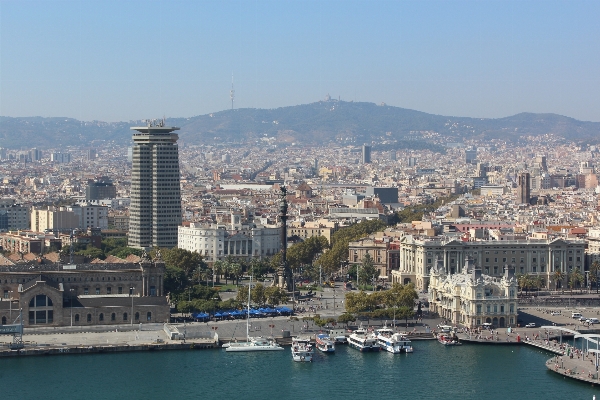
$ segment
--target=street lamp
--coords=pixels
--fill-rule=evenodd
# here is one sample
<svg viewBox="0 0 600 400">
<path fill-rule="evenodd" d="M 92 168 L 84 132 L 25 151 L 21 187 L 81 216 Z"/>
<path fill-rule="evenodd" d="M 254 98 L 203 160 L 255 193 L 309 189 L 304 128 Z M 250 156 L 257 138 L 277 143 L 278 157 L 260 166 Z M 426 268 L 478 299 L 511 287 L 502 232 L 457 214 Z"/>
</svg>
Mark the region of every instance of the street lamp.
<svg viewBox="0 0 600 400">
<path fill-rule="evenodd" d="M 74 290 L 72 287 L 70 290 L 70 324 L 71 328 L 73 325 L 73 321 L 72 306 L 72 297 L 73 297 L 72 293 Z"/>
<path fill-rule="evenodd" d="M 131 315 L 130 319 L 131 323 L 131 327 L 133 325 L 134 311 L 133 295 L 135 287 L 133 286 L 130 287 L 131 306 Z"/>
</svg>

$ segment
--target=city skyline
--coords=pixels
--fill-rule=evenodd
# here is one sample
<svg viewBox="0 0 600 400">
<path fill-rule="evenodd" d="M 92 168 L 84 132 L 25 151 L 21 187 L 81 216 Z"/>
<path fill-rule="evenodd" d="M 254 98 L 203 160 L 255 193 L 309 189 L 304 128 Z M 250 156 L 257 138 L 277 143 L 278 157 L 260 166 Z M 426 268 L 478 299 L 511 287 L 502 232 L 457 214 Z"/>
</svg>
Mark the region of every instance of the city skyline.
<svg viewBox="0 0 600 400">
<path fill-rule="evenodd" d="M 121 121 L 137 120 L 155 116 L 190 117 L 231 109 L 231 73 L 234 77 L 235 108 L 271 108 L 310 103 L 330 95 L 341 100 L 380 103 L 441 115 L 497 119 L 523 112 L 554 113 L 586 121 L 599 121 L 598 41 L 599 29 L 593 20 L 600 6 L 593 2 L 541 1 L 353 2 L 201 2 L 71 2 L 45 1 L 16 2 L 1 0 L 0 11 L 0 115 L 15 117 L 34 116 L 75 118 L 80 120 Z"/>
</svg>

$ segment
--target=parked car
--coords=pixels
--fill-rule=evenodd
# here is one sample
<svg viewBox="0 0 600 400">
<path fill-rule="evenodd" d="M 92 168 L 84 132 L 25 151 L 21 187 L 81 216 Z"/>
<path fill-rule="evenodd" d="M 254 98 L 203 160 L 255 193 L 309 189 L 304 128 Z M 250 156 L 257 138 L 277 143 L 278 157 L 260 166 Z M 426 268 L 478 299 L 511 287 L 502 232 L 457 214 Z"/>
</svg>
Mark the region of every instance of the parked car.
<svg viewBox="0 0 600 400">
<path fill-rule="evenodd" d="M 536 326 L 536 324 L 532 322 L 527 324 L 524 326 L 527 328 L 535 328 Z"/>
<path fill-rule="evenodd" d="M 553 316 L 560 316 L 562 315 L 560 311 L 552 311 L 551 314 Z"/>
<path fill-rule="evenodd" d="M 579 319 L 580 322 L 584 322 L 587 321 L 587 318 L 583 316 L 582 315 Z"/>
<path fill-rule="evenodd" d="M 590 318 L 586 320 L 587 323 L 592 324 L 596 324 L 600 323 L 599 319 L 597 318 Z"/>
<path fill-rule="evenodd" d="M 578 319 L 582 317 L 582 314 L 578 312 L 572 312 L 571 314 L 571 318 L 576 319 Z"/>
</svg>

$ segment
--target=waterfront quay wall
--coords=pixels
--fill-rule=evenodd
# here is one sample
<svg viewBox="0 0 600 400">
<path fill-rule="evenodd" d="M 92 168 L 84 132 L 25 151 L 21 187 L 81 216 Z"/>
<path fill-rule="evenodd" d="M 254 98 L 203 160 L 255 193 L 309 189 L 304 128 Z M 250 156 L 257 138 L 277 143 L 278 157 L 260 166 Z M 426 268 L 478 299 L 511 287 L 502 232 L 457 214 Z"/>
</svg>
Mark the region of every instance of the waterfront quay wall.
<svg viewBox="0 0 600 400">
<path fill-rule="evenodd" d="M 192 342 L 183 342 L 179 343 L 159 343 L 132 345 L 106 345 L 84 346 L 52 346 L 27 347 L 19 350 L 0 349 L 0 357 L 38 356 L 43 355 L 58 355 L 79 354 L 110 353 L 140 351 L 180 350 L 211 349 L 219 347 L 218 342 L 210 341 L 206 341 L 200 342 L 196 341 Z"/>
</svg>

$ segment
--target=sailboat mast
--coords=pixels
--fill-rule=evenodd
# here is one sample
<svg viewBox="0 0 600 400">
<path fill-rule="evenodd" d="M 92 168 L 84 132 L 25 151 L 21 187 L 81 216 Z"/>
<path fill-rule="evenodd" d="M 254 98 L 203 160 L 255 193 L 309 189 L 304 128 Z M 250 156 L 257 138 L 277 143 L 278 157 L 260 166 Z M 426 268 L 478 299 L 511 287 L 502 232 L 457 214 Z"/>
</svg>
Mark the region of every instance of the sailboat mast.
<svg viewBox="0 0 600 400">
<path fill-rule="evenodd" d="M 252 276 L 250 276 L 250 281 L 248 287 L 248 294 L 247 313 L 247 342 L 249 342 L 249 328 L 250 308 L 250 304 L 251 288 Z"/>
</svg>

